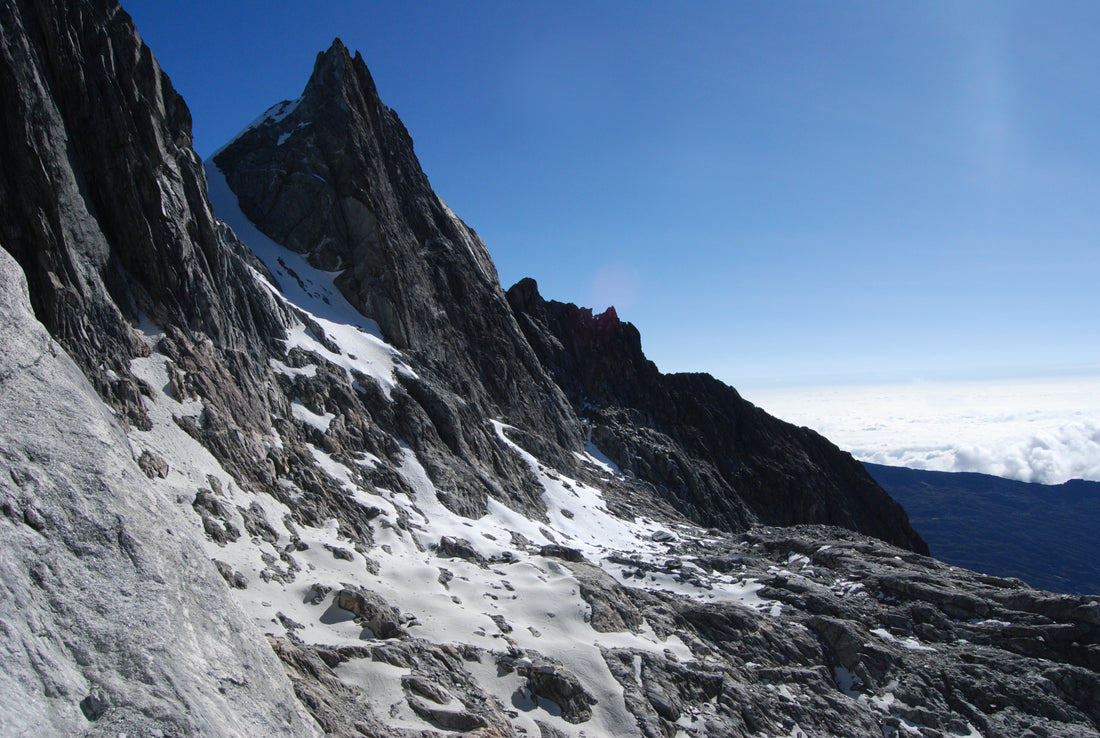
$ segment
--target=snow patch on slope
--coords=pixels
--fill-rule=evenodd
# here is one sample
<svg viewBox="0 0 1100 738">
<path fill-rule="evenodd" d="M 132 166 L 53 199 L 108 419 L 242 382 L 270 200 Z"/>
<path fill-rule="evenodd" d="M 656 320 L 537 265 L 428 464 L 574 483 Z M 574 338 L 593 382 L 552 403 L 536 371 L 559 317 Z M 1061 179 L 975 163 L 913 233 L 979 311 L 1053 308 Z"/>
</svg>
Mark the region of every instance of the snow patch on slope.
<svg viewBox="0 0 1100 738">
<path fill-rule="evenodd" d="M 382 340 L 382 334 L 376 322 L 361 315 L 332 283 L 339 272 L 328 272 L 314 268 L 303 255 L 282 246 L 261 232 L 241 211 L 236 196 L 229 187 L 224 175 L 210 159 L 204 163 L 208 184 L 208 196 L 218 218 L 224 221 L 261 261 L 278 281 L 277 290 L 291 303 L 320 319 L 361 330 Z"/>
<path fill-rule="evenodd" d="M 261 126 L 279 123 L 295 111 L 303 99 L 300 97 L 293 100 L 284 100 L 272 106 L 252 121 L 228 141 L 220 147 L 212 154 L 211 158 L 219 154 L 246 133 Z M 284 141 L 280 139 L 279 144 Z"/>
<path fill-rule="evenodd" d="M 527 649 L 553 656 L 575 675 L 597 700 L 591 720 L 579 726 L 566 722 L 553 703 L 524 696 L 524 681 L 517 673 L 501 674 L 491 658 L 468 666 L 482 688 L 513 710 L 513 727 L 539 735 L 536 719 L 571 736 L 620 734 L 635 721 L 625 706 L 623 688 L 609 671 L 601 649 L 627 648 L 689 660 L 694 656 L 677 637 L 659 638 L 647 624 L 637 632 L 603 633 L 591 628 L 591 606 L 581 597 L 578 578 L 560 560 L 542 555 L 541 545 L 552 540 L 577 550 L 629 586 L 668 590 L 703 599 L 731 600 L 760 610 L 772 604 L 755 596 L 759 583 L 716 574 L 704 589 L 655 571 L 643 579 L 621 578 L 621 567 L 607 560 L 620 555 L 657 563 L 667 557 L 667 541 L 702 532 L 687 528 L 671 533 L 650 520 L 623 520 L 608 512 L 599 490 L 546 466 L 508 438 L 506 424 L 494 423 L 499 439 L 529 464 L 542 485 L 549 521 L 534 521 L 495 500 L 488 500 L 488 514 L 475 521 L 449 512 L 416 455 L 406 447 L 395 469 L 412 494 L 361 484 L 355 467 L 388 463 L 373 457 L 339 461 L 316 446 L 309 447 L 320 470 L 339 483 L 358 505 L 378 511 L 371 524 L 374 546 L 364 550 L 342 536 L 336 519 L 313 526 L 292 525 L 291 509 L 268 494 L 240 490 L 212 456 L 173 421 L 173 416 L 202 414 L 201 401 L 178 402 L 162 389 L 147 405 L 154 429 L 130 431 L 135 454 L 145 449 L 174 460 L 169 476 L 152 482 L 185 505 L 216 479 L 235 528 L 245 530 L 239 510 L 259 509 L 275 534 L 274 541 L 243 535 L 222 545 L 207 539 L 207 554 L 243 576 L 248 586 L 233 593 L 260 630 L 318 645 L 353 646 L 384 642 L 336 604 L 336 594 L 348 584 L 374 592 L 400 611 L 408 634 L 434 643 L 475 646 L 497 656 Z M 376 695 L 376 704 L 403 727 L 426 729 L 433 727 L 407 707 L 399 687 L 401 669 L 356 658 L 335 670 L 339 677 Z M 133 361 L 132 371 L 154 388 L 168 388 L 167 357 L 156 353 Z M 440 555 L 442 537 L 462 539 L 483 561 Z M 296 404 L 292 411 L 296 420 L 320 429 L 330 420 Z M 278 447 L 284 442 L 273 428 L 267 444 Z M 517 547 L 515 533 L 536 544 Z M 294 497 L 306 491 L 288 489 Z"/>
<path fill-rule="evenodd" d="M 278 244 L 259 231 L 240 210 L 237 200 L 221 172 L 210 159 L 206 164 L 210 200 L 219 218 L 226 221 L 279 282 L 275 286 L 258 273 L 256 278 L 278 299 L 300 311 L 304 318 L 288 328 L 287 349 L 298 348 L 318 355 L 351 373 L 358 372 L 375 379 L 388 397 L 396 382 L 395 372 L 414 374 L 400 358 L 400 352 L 386 343 L 376 322 L 361 315 L 335 287 L 334 280 L 338 273 L 319 270 L 310 265 L 305 257 Z M 316 366 L 292 367 L 275 360 L 273 368 L 288 376 L 314 376 Z"/>
</svg>

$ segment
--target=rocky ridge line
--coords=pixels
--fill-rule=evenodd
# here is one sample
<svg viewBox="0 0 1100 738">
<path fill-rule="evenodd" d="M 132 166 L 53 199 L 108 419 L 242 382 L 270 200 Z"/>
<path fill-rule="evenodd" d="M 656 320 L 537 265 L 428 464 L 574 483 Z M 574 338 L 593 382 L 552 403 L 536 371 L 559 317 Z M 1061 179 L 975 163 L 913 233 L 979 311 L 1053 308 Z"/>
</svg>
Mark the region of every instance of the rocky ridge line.
<svg viewBox="0 0 1100 738">
<path fill-rule="evenodd" d="M 507 296 L 521 326 L 539 358 L 561 386 L 580 417 L 588 422 L 591 440 L 628 473 L 653 485 L 663 498 L 698 524 L 739 532 L 753 525 L 834 524 L 867 533 L 926 555 L 929 548 L 910 525 L 904 510 L 879 487 L 859 463 L 815 432 L 780 421 L 741 398 L 735 390 L 706 374 L 662 374 L 643 354 L 638 330 L 619 319 L 613 308 L 597 316 L 591 310 L 542 298 L 534 280 L 524 279 L 508 290 Z"/>
<path fill-rule="evenodd" d="M 394 112 L 383 105 L 364 62 L 337 40 L 318 59 L 300 99 L 278 104 L 214 156 L 244 214 L 275 242 L 305 255 L 314 268 L 342 271 L 335 281 L 344 297 L 366 315 L 377 317 L 383 334 L 416 363 L 423 381 L 406 385 L 429 415 L 452 453 L 477 460 L 486 441 L 476 416 L 501 419 L 525 431 L 525 446 L 562 470 L 576 474 L 571 452 L 583 451 L 582 434 L 592 434 L 648 490 L 700 523 L 738 532 L 758 522 L 784 524 L 824 522 L 842 525 L 927 553 L 927 547 L 910 526 L 904 513 L 852 459 L 815 434 L 777 421 L 740 398 L 732 389 L 701 375 L 661 376 L 642 354 L 636 330 L 616 319 L 580 321 L 578 309 L 555 320 L 559 304 L 542 300 L 530 280 L 503 294 L 483 244 L 434 194 L 416 160 L 411 139 Z M 452 479 L 462 508 L 483 510 L 482 485 L 461 471 L 433 468 L 431 473 Z"/>
</svg>

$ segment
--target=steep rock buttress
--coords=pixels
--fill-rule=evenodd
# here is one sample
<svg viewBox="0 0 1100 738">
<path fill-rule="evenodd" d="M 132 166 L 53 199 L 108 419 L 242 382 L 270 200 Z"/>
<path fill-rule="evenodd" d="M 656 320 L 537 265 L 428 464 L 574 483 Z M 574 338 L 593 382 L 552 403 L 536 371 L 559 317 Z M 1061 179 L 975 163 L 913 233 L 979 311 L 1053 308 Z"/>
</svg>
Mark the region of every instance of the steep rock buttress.
<svg viewBox="0 0 1100 738">
<path fill-rule="evenodd" d="M 655 486 L 672 505 L 697 523 L 737 531 L 753 524 L 782 525 L 820 523 L 847 527 L 927 555 L 928 547 L 910 525 L 904 509 L 878 486 L 858 462 L 812 430 L 780 421 L 743 399 L 734 389 L 705 374 L 662 374 L 643 354 L 637 329 L 619 320 L 613 308 L 595 317 L 590 310 L 542 298 L 534 281 L 527 278 L 514 286 L 506 294 L 528 339 L 579 413 L 591 424 L 593 441 L 621 467 Z"/>
</svg>

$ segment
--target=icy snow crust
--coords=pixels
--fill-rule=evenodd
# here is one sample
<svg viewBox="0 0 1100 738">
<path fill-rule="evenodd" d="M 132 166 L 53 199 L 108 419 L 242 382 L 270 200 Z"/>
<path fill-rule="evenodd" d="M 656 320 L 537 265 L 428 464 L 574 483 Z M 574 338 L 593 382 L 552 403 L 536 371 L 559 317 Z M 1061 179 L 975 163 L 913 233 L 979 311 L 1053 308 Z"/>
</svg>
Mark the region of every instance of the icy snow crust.
<svg viewBox="0 0 1100 738">
<path fill-rule="evenodd" d="M 395 383 L 394 372 L 413 373 L 399 360 L 400 353 L 384 341 L 377 323 L 364 317 L 353 307 L 333 284 L 337 273 L 319 270 L 311 266 L 304 256 L 279 245 L 259 231 L 242 212 L 222 172 L 209 160 L 206 164 L 209 198 L 219 216 L 254 253 L 279 282 L 274 285 L 257 273 L 258 281 L 284 302 L 299 309 L 333 342 L 341 348 L 339 352 L 332 352 L 311 327 L 300 321 L 288 330 L 287 350 L 296 347 L 319 356 L 349 372 L 357 371 L 374 379 L 388 397 Z M 313 376 L 316 372 L 316 365 L 297 368 L 272 360 L 272 369 L 291 377 L 302 374 Z M 310 424 L 325 430 L 328 424 L 317 417 Z M 295 418 L 306 420 L 299 412 L 306 409 L 296 405 Z"/>
<path fill-rule="evenodd" d="M 154 326 L 144 326 L 152 353 L 131 363 L 131 371 L 158 392 L 146 406 L 153 429 L 129 431 L 135 458 L 146 450 L 174 462 L 166 477 L 150 482 L 182 508 L 189 508 L 197 489 L 217 489 L 238 530 L 246 530 L 238 510 L 257 506 L 277 535 L 275 542 L 244 536 L 221 545 L 206 538 L 207 555 L 245 576 L 247 588 L 234 590 L 240 604 L 262 631 L 316 645 L 357 646 L 384 643 L 335 602 L 342 587 L 354 586 L 375 592 L 400 611 L 409 635 L 436 644 L 472 644 L 486 654 L 465 666 L 483 688 L 509 710 L 516 733 L 542 734 L 536 720 L 569 736 L 637 735 L 636 721 L 627 709 L 622 688 L 607 667 L 600 648 L 629 648 L 691 661 L 693 653 L 675 636 L 663 640 L 647 625 L 637 632 L 602 633 L 590 626 L 591 608 L 580 595 L 579 580 L 562 561 L 541 555 L 541 547 L 552 542 L 575 549 L 626 586 L 668 591 L 700 600 L 731 602 L 779 617 L 781 604 L 757 596 L 762 585 L 752 576 L 705 571 L 684 560 L 690 578 L 660 572 L 671 543 L 710 540 L 705 531 L 689 526 L 662 527 L 652 520 L 619 518 L 608 510 L 600 490 L 547 466 L 508 437 L 510 426 L 493 420 L 497 439 L 528 465 L 542 487 L 548 522 L 534 521 L 490 498 L 486 515 L 474 521 L 449 512 L 415 454 L 406 446 L 395 470 L 414 493 L 362 486 L 354 469 L 315 446 L 310 447 L 318 466 L 362 506 L 382 511 L 371 522 L 374 547 L 355 549 L 332 518 L 316 528 L 292 524 L 291 509 L 268 494 L 242 491 L 215 458 L 176 423 L 173 416 L 199 418 L 205 409 L 202 400 L 178 401 L 169 394 L 168 358 L 154 349 L 160 336 Z M 208 163 L 211 202 L 280 282 L 274 286 L 257 272 L 256 279 L 298 311 L 301 319 L 289 332 L 286 345 L 374 379 L 387 392 L 394 387 L 395 372 L 408 372 L 399 352 L 383 340 L 374 324 L 355 312 L 332 285 L 334 275 L 313 269 L 302 257 L 265 238 L 242 215 L 221 174 Z M 578 726 L 563 720 L 559 706 L 530 694 L 519 672 L 501 673 L 493 657 L 518 649 L 531 649 L 561 662 L 596 699 L 592 719 Z M 430 730 L 437 728 L 410 709 L 400 683 L 407 670 L 368 658 L 354 658 L 335 669 L 340 679 L 364 689 L 376 714 L 395 727 Z M 443 536 L 464 539 L 488 564 L 436 554 Z M 324 431 L 332 419 L 295 402 L 291 420 Z M 578 457 L 606 477 L 620 471 L 591 443 Z M 794 577 L 809 567 L 809 558 L 793 556 L 787 565 L 773 570 Z M 318 366 L 293 367 L 275 360 L 271 368 L 289 376 L 314 374 Z M 708 711 L 704 703 L 684 712 L 679 735 Z M 654 566 L 632 572 L 610 559 L 628 557 Z M 349 464 L 369 466 L 387 463 L 362 453 Z M 273 427 L 266 442 L 279 448 L 284 442 Z M 836 586 L 858 597 L 858 585 L 839 581 Z"/>
<path fill-rule="evenodd" d="M 301 102 L 301 97 L 294 100 L 285 100 L 272 106 L 262 114 L 255 119 L 211 155 L 211 159 L 216 156 L 247 132 L 265 125 L 277 124 L 293 113 Z M 281 135 L 277 144 L 281 145 L 291 133 Z M 304 126 L 299 124 L 298 129 Z"/>
<path fill-rule="evenodd" d="M 307 644 L 361 646 L 375 638 L 335 603 L 334 593 L 347 583 L 374 591 L 411 618 L 409 633 L 434 643 L 469 644 L 502 654 L 512 647 L 537 650 L 562 662 L 598 701 L 591 720 L 578 727 L 563 720 L 553 704 L 524 697 L 523 678 L 515 673 L 501 676 L 490 658 L 468 666 L 483 688 L 507 706 L 523 705 L 513 725 L 538 736 L 537 719 L 570 735 L 622 735 L 635 721 L 626 709 L 622 689 L 605 664 L 600 648 L 630 648 L 693 658 L 679 638 L 660 639 L 647 626 L 639 632 L 599 633 L 590 626 L 591 607 L 580 597 L 578 580 L 559 560 L 540 556 L 538 546 L 555 541 L 577 549 L 620 579 L 621 568 L 604 560 L 610 555 L 637 556 L 652 563 L 664 558 L 667 547 L 650 539 L 660 528 L 654 521 L 625 521 L 609 513 L 598 490 L 547 467 L 507 438 L 505 423 L 494 423 L 499 438 L 530 464 L 543 486 L 550 522 L 533 521 L 492 499 L 486 516 L 474 521 L 453 514 L 438 501 L 436 489 L 411 450 L 406 449 L 398 471 L 415 493 L 413 497 L 382 488 L 370 490 L 356 484 L 353 471 L 320 449 L 311 448 L 319 467 L 342 485 L 358 504 L 383 510 L 373 523 L 375 545 L 367 554 L 349 551 L 351 544 L 339 535 L 336 519 L 316 528 L 287 525 L 291 510 L 267 494 L 252 494 L 238 488 L 212 455 L 173 421 L 173 416 L 201 416 L 202 401 L 180 402 L 161 392 L 148 407 L 152 431 L 131 430 L 135 456 L 146 450 L 175 461 L 166 479 L 154 481 L 168 497 L 188 507 L 197 488 L 210 488 L 212 477 L 220 483 L 226 508 L 259 506 L 279 537 L 274 543 L 244 537 L 222 546 L 206 541 L 208 554 L 248 578 L 247 589 L 234 591 L 245 610 L 263 631 L 285 636 L 284 618 L 302 625 L 293 633 Z M 408 707 L 399 680 L 406 671 L 382 662 L 356 659 L 337 668 L 339 677 L 368 691 L 375 710 L 401 728 L 433 728 Z M 719 576 L 708 590 L 677 582 L 670 576 L 657 573 L 643 580 L 627 579 L 625 585 L 673 591 L 702 599 L 727 600 L 766 610 L 774 604 L 756 597 L 757 582 Z M 444 536 L 466 539 L 481 556 L 498 562 L 485 568 L 461 558 L 440 558 L 431 548 Z M 156 352 L 132 362 L 132 372 L 152 387 L 167 387 L 166 357 Z M 308 547 L 292 554 L 301 571 L 291 573 L 278 559 L 295 536 Z M 319 426 L 326 420 L 295 404 L 294 416 L 308 425 Z M 513 531 L 537 544 L 526 549 L 511 546 Z M 313 604 L 315 583 L 333 588 L 318 604 Z M 493 616 L 515 626 L 506 638 Z M 676 535 L 702 536 L 702 532 L 678 527 Z M 351 561 L 334 556 L 336 548 L 350 553 Z M 443 568 L 454 576 L 444 584 L 440 579 Z M 358 464 L 381 463 L 365 454 Z M 410 524 L 402 528 L 395 523 L 405 515 Z M 272 428 L 270 443 L 282 443 Z M 510 564 L 501 560 L 506 551 L 513 555 Z M 159 335 L 149 332 L 151 345 Z"/>
</svg>

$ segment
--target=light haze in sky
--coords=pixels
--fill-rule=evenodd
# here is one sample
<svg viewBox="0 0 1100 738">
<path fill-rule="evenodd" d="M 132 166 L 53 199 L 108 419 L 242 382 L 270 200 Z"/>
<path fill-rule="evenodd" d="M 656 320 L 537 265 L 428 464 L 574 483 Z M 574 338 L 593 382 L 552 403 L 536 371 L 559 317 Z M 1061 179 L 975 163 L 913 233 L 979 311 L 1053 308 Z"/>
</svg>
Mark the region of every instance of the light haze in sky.
<svg viewBox="0 0 1100 738">
<path fill-rule="evenodd" d="M 1001 381 L 916 382 L 900 384 L 758 389 L 748 394 L 748 399 L 781 418 L 813 428 L 860 460 L 889 465 L 949 472 L 977 472 L 1042 484 L 1059 484 L 1073 478 L 1100 481 L 1100 376 Z"/>
<path fill-rule="evenodd" d="M 526 275 L 536 278 L 545 297 L 616 311 L 639 328 L 646 353 L 662 371 L 708 371 L 747 394 L 813 386 L 1003 380 L 1100 376 L 1100 125 L 1100 2 L 761 3 L 493 2 L 187 2 L 136 1 L 123 3 L 193 112 L 195 149 L 205 158 L 270 105 L 299 96 L 317 56 L 337 36 L 364 56 L 385 102 L 397 111 L 413 137 L 420 160 L 437 193 L 487 242 L 505 288 Z"/>
</svg>

